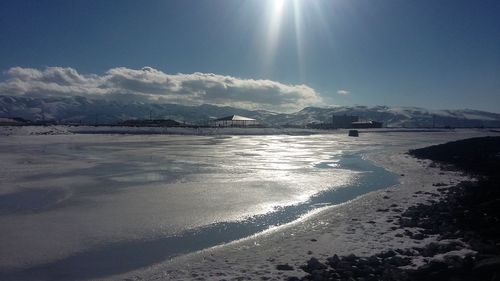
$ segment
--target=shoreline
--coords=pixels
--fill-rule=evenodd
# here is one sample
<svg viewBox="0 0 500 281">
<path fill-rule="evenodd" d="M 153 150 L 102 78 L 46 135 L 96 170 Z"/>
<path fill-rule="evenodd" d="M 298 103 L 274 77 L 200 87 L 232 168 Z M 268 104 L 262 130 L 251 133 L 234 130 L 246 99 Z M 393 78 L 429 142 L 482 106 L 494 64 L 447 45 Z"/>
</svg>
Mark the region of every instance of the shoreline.
<svg viewBox="0 0 500 281">
<path fill-rule="evenodd" d="M 98 135 L 102 134 L 117 135 L 174 135 L 197 136 L 234 136 L 257 135 L 297 135 L 340 134 L 348 134 L 349 129 L 324 129 L 302 128 L 274 127 L 253 128 L 237 127 L 202 127 L 198 128 L 188 127 L 169 127 L 125 126 L 111 126 L 101 125 L 97 126 L 87 125 L 51 125 L 41 126 L 27 125 L 25 126 L 0 126 L 0 136 L 60 135 Z M 428 133 L 433 133 L 452 132 L 464 130 L 475 130 L 485 132 L 496 132 L 491 128 L 410 128 L 389 127 L 385 128 L 373 128 L 357 129 L 361 134 L 370 133 L 409 133 L 413 132 Z"/>
<path fill-rule="evenodd" d="M 172 260 L 158 259 L 141 267 L 124 267 L 128 262 L 127 257 L 115 259 L 118 270 L 110 274 L 89 273 L 81 280 L 277 280 L 290 278 L 307 278 L 312 271 L 303 267 L 313 257 L 317 258 L 317 263 L 327 264 L 332 255 L 340 255 L 340 260 L 351 255 L 358 257 L 367 257 L 380 254 L 389 249 L 421 248 L 425 244 L 439 240 L 437 236 L 410 237 L 414 234 L 419 235 L 419 230 L 408 230 L 401 226 L 399 220 L 410 207 L 428 203 L 444 196 L 438 191 L 470 178 L 457 171 L 442 171 L 439 165 L 429 160 L 420 160 L 408 155 L 408 150 L 440 143 L 477 136 L 479 131 L 466 131 L 446 134 L 381 135 L 377 134 L 367 134 L 360 138 L 336 137 L 334 143 L 342 144 L 345 152 L 358 151 L 363 157 L 396 174 L 401 183 L 388 189 L 386 185 L 378 185 L 383 189 L 360 196 L 346 203 L 326 207 L 318 205 L 321 209 L 308 214 L 299 220 L 232 242 L 174 258 Z M 97 139 L 90 135 L 35 136 L 26 138 L 14 136 L 2 139 L 4 146 L 20 141 L 25 145 L 38 146 L 43 145 L 43 153 L 50 142 L 55 144 L 73 142 L 87 145 L 96 143 L 109 145 L 116 142 L 114 135 L 103 135 Z M 155 143 L 165 141 L 164 137 L 152 136 L 147 138 L 132 136 L 127 136 L 119 139 L 118 143 L 123 144 L 139 142 Z M 131 256 L 130 261 L 150 258 L 148 250 L 142 249 Z M 75 265 L 91 268 L 93 264 L 78 260 Z M 322 146 L 333 139 L 329 137 L 320 137 Z M 181 141 L 189 137 L 176 135 L 175 141 Z M 55 269 L 50 272 L 65 272 L 65 268 L 60 271 Z M 203 140 L 215 137 L 203 136 Z M 376 177 L 370 181 L 379 183 Z M 245 138 L 236 136 L 236 140 Z"/>
<path fill-rule="evenodd" d="M 127 279 L 134 280 L 250 280 L 256 279 L 269 280 L 281 280 L 290 277 L 304 277 L 307 273 L 300 268 L 313 256 L 323 263 L 333 254 L 344 255 L 370 256 L 388 249 L 418 247 L 438 240 L 433 235 L 417 241 L 402 234 L 403 230 L 395 227 L 396 217 L 408 207 L 436 199 L 443 184 L 450 186 L 469 179 L 455 171 L 442 171 L 429 160 L 416 159 L 406 154 L 408 148 L 385 152 L 374 152 L 366 156 L 369 160 L 390 171 L 401 175 L 399 184 L 386 189 L 369 193 L 342 204 L 323 208 L 297 221 L 244 239 L 175 258 L 165 262 L 142 269 L 109 278 L 111 280 Z"/>
<path fill-rule="evenodd" d="M 498 186 L 500 180 L 497 171 L 500 160 L 500 137 L 477 137 L 411 150 L 407 153 L 419 159 L 431 159 L 433 165 L 445 170 L 461 171 L 474 177 L 474 181 L 463 181 L 451 188 L 441 187 L 437 189 L 438 193 L 429 193 L 438 200 L 433 199 L 410 207 L 397 216 L 396 228 L 405 230 L 400 236 L 407 236 L 415 240 L 422 240 L 433 235 L 438 239 L 421 247 L 410 247 L 392 248 L 368 257 L 360 257 L 353 254 L 342 256 L 334 255 L 328 258 L 326 264 L 314 258 L 309 259 L 306 264 L 300 267 L 309 274 L 301 279 L 294 277 L 288 278 L 289 281 L 306 280 L 367 280 L 406 281 L 435 280 L 462 280 L 466 281 L 485 280 L 497 280 L 500 275 L 500 230 L 497 225 L 500 220 L 500 211 L 498 204 L 500 197 Z M 433 186 L 447 186 L 443 183 L 438 183 Z"/>
</svg>

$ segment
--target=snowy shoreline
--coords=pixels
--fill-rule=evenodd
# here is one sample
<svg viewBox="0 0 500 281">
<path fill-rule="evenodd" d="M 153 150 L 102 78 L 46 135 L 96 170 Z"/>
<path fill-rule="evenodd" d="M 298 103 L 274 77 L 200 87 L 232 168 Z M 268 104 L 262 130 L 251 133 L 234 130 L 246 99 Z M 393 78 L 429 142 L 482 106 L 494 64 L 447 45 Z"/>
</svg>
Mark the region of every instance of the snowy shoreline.
<svg viewBox="0 0 500 281">
<path fill-rule="evenodd" d="M 370 256 L 388 249 L 419 247 L 437 240 L 433 235 L 417 241 L 402 235 L 403 229 L 394 227 L 395 216 L 408 207 L 434 199 L 439 185 L 445 183 L 448 187 L 468 179 L 457 172 L 443 171 L 433 165 L 431 161 L 419 160 L 406 154 L 407 149 L 400 149 L 396 151 L 368 154 L 369 159 L 388 170 L 401 175 L 400 184 L 384 190 L 372 192 L 343 204 L 324 208 L 306 216 L 300 220 L 242 240 L 179 257 L 152 267 L 109 278 L 113 280 L 126 278 L 152 280 L 239 280 L 263 278 L 276 279 L 285 279 L 290 276 L 301 277 L 307 274 L 300 267 L 313 256 L 324 262 L 326 258 L 335 254 L 340 255 L 354 254 L 358 256 Z M 282 271 L 275 268 L 279 265 L 289 265 L 293 270 Z"/>
<path fill-rule="evenodd" d="M 50 125 L 46 126 L 4 126 L 0 127 L 0 136 L 54 135 L 83 134 L 81 135 L 103 134 L 126 135 L 183 135 L 206 136 L 222 135 L 227 136 L 250 135 L 306 135 L 329 134 L 347 134 L 348 129 L 325 130 L 323 129 L 298 128 L 275 128 L 271 127 L 259 128 L 227 127 L 202 127 L 198 128 L 188 127 L 164 127 L 108 126 L 90 126 L 86 125 L 78 126 L 56 125 Z M 379 129 L 358 129 L 362 133 L 400 133 L 411 132 L 415 133 L 434 132 L 451 132 L 456 131 L 453 129 L 433 128 L 381 128 Z M 462 129 L 466 131 L 471 129 Z"/>
<path fill-rule="evenodd" d="M 100 275 L 99 280 L 210 280 L 285 279 L 289 276 L 300 277 L 307 275 L 300 267 L 313 256 L 323 262 L 333 255 L 345 256 L 350 254 L 365 257 L 391 249 L 421 247 L 438 239 L 434 236 L 427 236 L 422 239 L 413 239 L 404 233 L 409 229 L 398 227 L 397 217 L 410 206 L 440 198 L 437 191 L 442 188 L 456 185 L 467 178 L 456 172 L 442 171 L 430 161 L 416 159 L 407 154 L 407 150 L 454 140 L 494 134 L 485 130 L 466 130 L 435 133 L 399 133 L 389 134 L 363 133 L 360 138 L 350 138 L 343 134 L 326 134 L 322 136 L 298 137 L 302 139 L 319 138 L 324 150 L 331 144 L 343 143 L 342 151 L 346 153 L 354 152 L 361 153 L 377 165 L 398 175 L 401 184 L 363 195 L 343 204 L 321 208 L 309 213 L 297 221 L 271 229 L 244 239 L 178 257 L 171 260 L 153 261 L 158 263 L 144 267 L 125 272 L 127 266 L 119 265 L 115 275 Z M 62 134 L 56 132 L 46 135 L 37 131 L 25 131 L 29 134 L 12 134 L 2 139 L 5 155 L 21 161 L 9 160 L 19 166 L 19 176 L 12 177 L 13 183 L 21 175 L 26 176 L 25 166 L 40 162 L 52 165 L 60 162 L 48 161 L 45 153 L 55 148 L 54 144 L 104 144 L 104 147 L 117 145 L 137 148 L 142 146 L 156 149 L 167 140 L 182 143 L 194 137 L 186 136 L 133 136 Z M 293 138 L 296 143 L 297 137 L 289 136 L 258 136 L 240 137 L 198 136 L 195 141 L 205 144 L 211 141 L 245 140 L 253 138 L 259 141 L 284 138 L 280 151 L 284 150 Z M 87 167 L 95 158 L 89 158 L 91 162 L 78 161 L 77 168 Z M 280 155 L 280 159 L 290 164 L 294 160 Z M 133 258 L 141 259 L 142 252 L 138 252 Z M 143 251 L 144 259 L 149 256 L 147 251 Z M 62 162 L 66 166 L 76 161 Z M 419 266 L 418 256 L 413 265 Z M 309 142 L 300 152 L 311 146 Z M 83 261 L 77 265 L 89 266 Z M 336 180 L 329 178 L 330 185 Z M 208 147 L 200 144 L 199 149 Z M 34 150 L 36 154 L 26 154 Z M 95 274 L 88 278 L 97 278 Z M 246 149 L 253 150 L 252 145 Z M 217 148 L 217 156 L 221 153 Z M 468 254 L 464 251 L 458 254 Z"/>
</svg>

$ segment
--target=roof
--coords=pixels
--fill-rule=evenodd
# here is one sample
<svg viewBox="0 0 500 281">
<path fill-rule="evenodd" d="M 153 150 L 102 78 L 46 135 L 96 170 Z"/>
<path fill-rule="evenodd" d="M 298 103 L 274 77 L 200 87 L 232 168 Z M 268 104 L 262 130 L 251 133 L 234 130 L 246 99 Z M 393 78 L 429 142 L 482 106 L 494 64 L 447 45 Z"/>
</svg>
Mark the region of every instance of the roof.
<svg viewBox="0 0 500 281">
<path fill-rule="evenodd" d="M 362 121 L 352 122 L 352 124 L 371 124 L 375 121 L 370 121 L 372 120 L 368 121 Z"/>
<path fill-rule="evenodd" d="M 370 120 L 368 121 L 362 121 L 352 122 L 352 124 L 368 124 L 381 123 L 381 122 Z"/>
<path fill-rule="evenodd" d="M 230 115 L 232 116 L 223 117 L 216 120 L 219 121 L 255 121 L 255 119 L 250 118 L 242 116 L 236 115 Z"/>
</svg>

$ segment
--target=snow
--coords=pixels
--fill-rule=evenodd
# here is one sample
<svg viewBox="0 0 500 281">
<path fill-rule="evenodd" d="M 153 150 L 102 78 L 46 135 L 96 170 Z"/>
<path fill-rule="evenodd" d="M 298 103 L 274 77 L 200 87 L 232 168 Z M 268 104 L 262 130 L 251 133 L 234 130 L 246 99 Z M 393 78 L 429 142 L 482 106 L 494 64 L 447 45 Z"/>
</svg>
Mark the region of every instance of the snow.
<svg viewBox="0 0 500 281">
<path fill-rule="evenodd" d="M 258 135 L 310 135 L 314 134 L 343 133 L 344 131 L 335 132 L 310 129 L 286 128 L 243 128 L 239 127 L 201 128 L 175 127 L 138 127 L 116 126 L 74 126 L 52 125 L 50 126 L 0 126 L 0 135 L 43 135 L 74 134 L 112 134 L 145 135 L 154 135 L 158 134 L 171 135 Z"/>
<path fill-rule="evenodd" d="M 485 120 L 492 121 L 496 120 L 495 118 L 482 115 L 469 113 L 464 113 L 463 116 L 463 118 L 467 119 L 478 120 Z"/>
<path fill-rule="evenodd" d="M 250 275 L 256 277 L 280 277 L 284 274 L 299 276 L 304 273 L 297 269 L 312 255 L 322 260 L 334 254 L 370 255 L 388 248 L 418 246 L 435 239 L 431 237 L 421 241 L 395 236 L 398 231 L 391 230 L 394 211 L 380 213 L 375 210 L 395 204 L 402 208 L 430 199 L 424 194 L 414 197 L 416 191 L 436 192 L 436 182 L 455 183 L 466 178 L 456 173 L 443 171 L 429 166 L 430 162 L 417 160 L 405 154 L 408 149 L 490 133 L 478 130 L 464 130 L 444 132 L 362 132 L 359 138 L 349 138 L 344 131 L 320 135 L 268 135 L 242 136 L 139 135 L 75 134 L 74 128 L 57 127 L 21 127 L 19 132 L 0 138 L 0 152 L 3 161 L 0 176 L 3 184 L 0 196 L 22 190 L 45 193 L 51 203 L 40 210 L 28 210 L 24 213 L 2 214 L 0 220 L 3 230 L 0 234 L 0 268 L 27 268 L 68 259 L 80 252 L 104 248 L 111 242 L 149 241 L 169 235 L 181 233 L 183 229 L 205 226 L 213 222 L 236 221 L 252 215 L 264 213 L 280 205 L 293 204 L 325 189 L 352 179 L 352 173 L 337 174 L 335 169 L 318 170 L 314 168 L 317 163 L 331 164 L 340 155 L 362 153 L 368 159 L 401 176 L 399 185 L 369 193 L 341 205 L 321 207 L 288 224 L 276 227 L 247 238 L 168 260 L 160 260 L 125 273 L 119 271 L 99 278 L 113 280 L 141 278 L 149 280 L 192 280 L 194 275 L 208 279 L 233 278 Z M 276 270 L 275 265 L 289 263 L 298 270 L 285 273 Z M 45 132 L 53 132 L 57 135 L 40 135 Z M 61 131 L 69 135 L 57 134 L 56 129 Z M 249 132 L 236 129 L 229 132 Z"/>
<path fill-rule="evenodd" d="M 0 126 L 0 136 L 17 136 L 40 135 L 61 135 L 70 134 L 69 127 L 63 126 Z"/>
<path fill-rule="evenodd" d="M 411 239 L 406 236 L 395 237 L 399 230 L 391 231 L 392 223 L 386 222 L 399 213 L 393 211 L 385 212 L 376 212 L 380 208 L 386 208 L 395 203 L 402 209 L 420 203 L 424 203 L 431 198 L 423 193 L 415 197 L 415 192 L 419 191 L 436 193 L 437 189 L 432 183 L 444 182 L 451 184 L 468 179 L 458 173 L 448 171 L 444 172 L 430 165 L 430 161 L 421 161 L 405 155 L 406 149 L 479 135 L 471 132 L 463 134 L 444 134 L 435 139 L 426 134 L 427 140 L 423 142 L 419 134 L 406 134 L 387 136 L 386 141 L 394 143 L 395 147 L 367 154 L 369 158 L 387 169 L 399 174 L 404 174 L 399 185 L 381 191 L 377 191 L 340 205 L 322 208 L 304 217 L 300 220 L 242 240 L 184 256 L 143 269 L 113 277 L 109 279 L 133 278 L 143 278 L 149 280 L 192 280 L 195 276 L 208 280 L 229 279 L 250 276 L 254 278 L 274 278 L 283 279 L 287 276 L 302 276 L 306 274 L 299 269 L 312 255 L 323 261 L 334 254 L 341 255 L 355 254 L 362 256 L 369 256 L 388 249 L 418 247 L 435 240 L 433 236 L 420 241 Z M 285 263 L 292 265 L 296 270 L 288 272 L 276 270 L 275 265 Z M 449 255 L 470 255 L 470 250 L 465 249 Z M 417 141 L 414 143 L 408 140 L 413 138 Z M 381 141 L 371 139 L 375 143 Z"/>
</svg>

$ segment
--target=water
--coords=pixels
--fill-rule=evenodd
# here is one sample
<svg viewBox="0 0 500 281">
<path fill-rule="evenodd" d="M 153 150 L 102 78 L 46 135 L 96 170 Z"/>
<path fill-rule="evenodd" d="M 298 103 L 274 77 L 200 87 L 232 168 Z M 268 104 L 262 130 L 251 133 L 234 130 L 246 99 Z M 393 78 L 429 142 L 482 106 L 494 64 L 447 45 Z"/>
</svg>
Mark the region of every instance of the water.
<svg viewBox="0 0 500 281">
<path fill-rule="evenodd" d="M 240 239 L 273 227 L 291 222 L 319 207 L 345 202 L 365 193 L 396 184 L 398 177 L 362 158 L 367 146 L 354 147 L 351 140 L 338 136 L 274 136 L 212 137 L 159 136 L 155 137 L 133 136 L 125 137 L 94 136 L 86 138 L 57 140 L 48 143 L 27 145 L 11 144 L 10 149 L 16 156 L 13 167 L 35 166 L 34 172 L 6 178 L 6 185 L 22 185 L 23 189 L 12 187 L 12 192 L 0 195 L 0 222 L 4 227 L 1 242 L 0 276 L 23 280 L 32 276 L 53 280 L 98 278 L 147 266 L 181 254 Z"/>
</svg>

